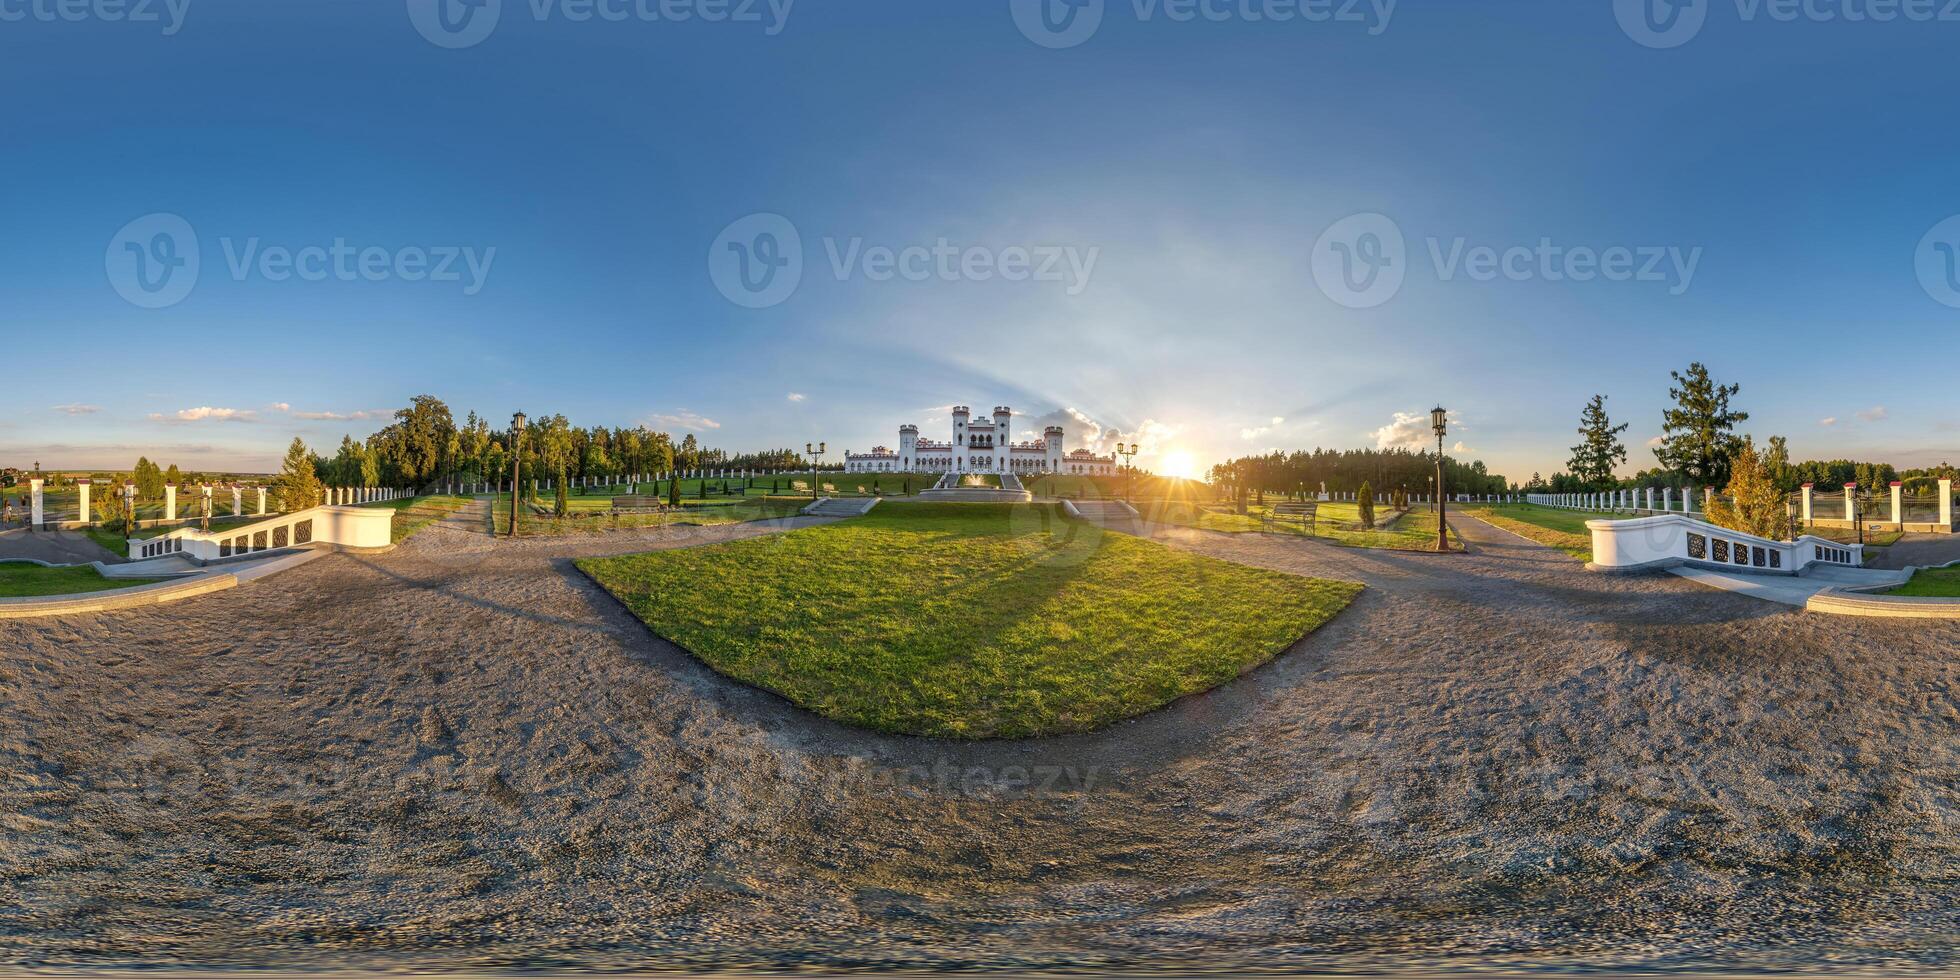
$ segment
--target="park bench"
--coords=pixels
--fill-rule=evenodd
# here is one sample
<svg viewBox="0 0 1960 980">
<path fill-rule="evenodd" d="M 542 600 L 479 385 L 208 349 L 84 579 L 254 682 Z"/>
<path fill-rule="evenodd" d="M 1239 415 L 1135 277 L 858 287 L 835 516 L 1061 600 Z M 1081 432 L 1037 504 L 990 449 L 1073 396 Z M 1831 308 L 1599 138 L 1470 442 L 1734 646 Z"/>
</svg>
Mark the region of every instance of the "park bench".
<svg viewBox="0 0 1960 980">
<path fill-rule="evenodd" d="M 1266 515 L 1265 523 L 1269 526 L 1284 524 L 1297 524 L 1310 531 L 1314 528 L 1317 520 L 1317 502 L 1282 502 L 1275 505 Z"/>
</svg>

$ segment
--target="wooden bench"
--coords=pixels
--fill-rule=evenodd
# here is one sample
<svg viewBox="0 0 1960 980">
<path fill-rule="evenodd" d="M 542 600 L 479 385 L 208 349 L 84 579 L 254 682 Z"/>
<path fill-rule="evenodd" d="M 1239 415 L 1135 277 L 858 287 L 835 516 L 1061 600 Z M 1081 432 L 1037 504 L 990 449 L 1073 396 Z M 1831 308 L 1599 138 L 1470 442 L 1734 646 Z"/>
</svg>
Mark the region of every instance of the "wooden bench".
<svg viewBox="0 0 1960 980">
<path fill-rule="evenodd" d="M 1296 523 L 1310 531 L 1315 527 L 1317 520 L 1317 502 L 1282 502 L 1275 505 L 1266 516 L 1265 523 L 1269 525 Z"/>
</svg>

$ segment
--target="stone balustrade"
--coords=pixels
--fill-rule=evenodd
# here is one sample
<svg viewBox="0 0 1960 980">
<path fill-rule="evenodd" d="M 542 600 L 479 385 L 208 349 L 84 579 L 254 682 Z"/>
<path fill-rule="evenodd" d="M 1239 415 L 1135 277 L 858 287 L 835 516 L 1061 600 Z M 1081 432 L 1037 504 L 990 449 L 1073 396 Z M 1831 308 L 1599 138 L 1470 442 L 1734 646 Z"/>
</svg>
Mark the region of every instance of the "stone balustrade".
<svg viewBox="0 0 1960 980">
<path fill-rule="evenodd" d="M 1592 571 L 1631 572 L 1685 565 L 1757 574 L 1794 575 L 1815 563 L 1854 567 L 1863 565 L 1863 545 L 1845 544 L 1807 534 L 1787 543 L 1724 528 L 1680 514 L 1659 514 L 1625 520 L 1591 520 L 1586 523 L 1592 537 L 1593 559 L 1587 567 Z"/>
<path fill-rule="evenodd" d="M 130 540 L 128 556 L 133 560 L 180 555 L 202 562 L 289 548 L 328 546 L 341 549 L 384 550 L 392 546 L 393 510 L 326 505 L 234 528 L 206 532 L 193 528 L 181 528 L 155 538 Z"/>
</svg>

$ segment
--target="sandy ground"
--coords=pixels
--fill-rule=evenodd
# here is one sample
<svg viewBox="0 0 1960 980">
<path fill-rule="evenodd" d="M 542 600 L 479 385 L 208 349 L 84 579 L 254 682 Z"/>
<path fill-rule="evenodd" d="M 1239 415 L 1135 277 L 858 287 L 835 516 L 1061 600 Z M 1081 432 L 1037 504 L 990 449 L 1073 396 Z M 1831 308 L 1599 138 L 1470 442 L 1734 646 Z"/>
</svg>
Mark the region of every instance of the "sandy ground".
<svg viewBox="0 0 1960 980">
<path fill-rule="evenodd" d="M 1451 557 L 1343 550 L 1306 540 L 1139 528 L 1175 547 L 1372 586 L 1353 607 L 1281 659 L 1226 687 L 1091 737 L 975 744 L 865 736 L 723 679 L 653 636 L 570 566 L 569 558 L 769 533 L 756 525 L 493 544 L 464 513 L 382 557 L 337 556 L 195 603 L 65 621 L 0 623 L 0 960 L 17 966 L 367 968 L 784 966 L 1371 965 L 1954 969 L 1960 870 L 1960 625 L 1809 616 L 1668 577 L 1588 577 L 1573 560 L 1471 521 L 1461 528 L 1478 553 Z"/>
</svg>

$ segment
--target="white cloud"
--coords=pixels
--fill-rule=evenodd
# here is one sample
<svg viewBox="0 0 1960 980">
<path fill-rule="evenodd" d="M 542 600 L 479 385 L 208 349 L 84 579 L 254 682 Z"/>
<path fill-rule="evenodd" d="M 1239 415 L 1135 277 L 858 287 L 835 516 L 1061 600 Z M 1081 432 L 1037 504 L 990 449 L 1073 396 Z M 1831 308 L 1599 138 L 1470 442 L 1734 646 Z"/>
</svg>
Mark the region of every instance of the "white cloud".
<svg viewBox="0 0 1960 980">
<path fill-rule="evenodd" d="M 799 403 L 804 401 L 808 398 L 805 394 L 796 392 L 790 392 L 787 396 L 787 401 L 794 403 Z"/>
<path fill-rule="evenodd" d="M 267 407 L 269 411 L 280 413 L 291 412 L 291 404 L 284 402 L 274 402 Z"/>
<path fill-rule="evenodd" d="M 1821 426 L 1828 427 L 1836 425 L 1839 420 L 1835 417 L 1826 417 L 1819 420 L 1818 424 Z"/>
<path fill-rule="evenodd" d="M 1647 440 L 1646 445 L 1650 448 L 1657 448 L 1665 444 L 1665 437 L 1657 435 Z"/>
<path fill-rule="evenodd" d="M 99 406 L 77 403 L 53 406 L 50 410 L 73 416 L 93 414 L 101 411 Z"/>
<path fill-rule="evenodd" d="M 1453 454 L 1464 455 L 1474 454 L 1475 450 L 1469 447 L 1463 441 L 1458 441 L 1450 450 Z"/>
<path fill-rule="evenodd" d="M 361 421 L 385 419 L 391 418 L 394 413 L 389 410 L 382 409 L 378 410 L 359 410 L 347 413 L 340 413 L 329 411 L 293 412 L 295 418 L 312 421 Z"/>
<path fill-rule="evenodd" d="M 184 409 L 168 415 L 161 413 L 150 413 L 149 420 L 170 423 L 188 423 L 208 421 L 231 422 L 256 422 L 256 413 L 250 410 L 245 410 L 207 406 Z"/>
<path fill-rule="evenodd" d="M 1420 451 L 1428 448 L 1436 437 L 1429 414 L 1396 412 L 1391 423 L 1376 430 L 1372 434 L 1379 450 L 1406 449 L 1412 451 Z M 1448 413 L 1447 418 L 1450 427 L 1458 429 L 1467 428 L 1456 413 Z"/>
<path fill-rule="evenodd" d="M 1882 405 L 1877 405 L 1868 409 L 1855 413 L 1859 419 L 1866 422 L 1876 422 L 1885 420 L 1889 414 L 1887 408 Z"/>
<path fill-rule="evenodd" d="M 1241 429 L 1240 435 L 1242 439 L 1250 441 L 1261 437 L 1270 432 L 1275 428 L 1285 423 L 1284 417 L 1273 417 L 1269 425 Z"/>
<path fill-rule="evenodd" d="M 699 414 L 684 409 L 672 414 L 657 413 L 648 417 L 648 423 L 657 428 L 690 431 L 707 431 L 721 428 L 721 423 Z"/>
</svg>

